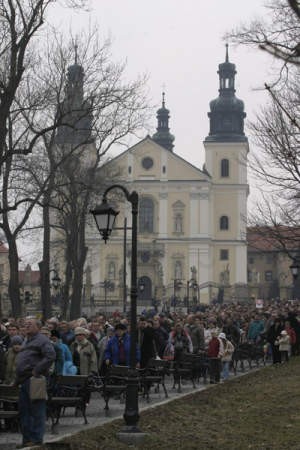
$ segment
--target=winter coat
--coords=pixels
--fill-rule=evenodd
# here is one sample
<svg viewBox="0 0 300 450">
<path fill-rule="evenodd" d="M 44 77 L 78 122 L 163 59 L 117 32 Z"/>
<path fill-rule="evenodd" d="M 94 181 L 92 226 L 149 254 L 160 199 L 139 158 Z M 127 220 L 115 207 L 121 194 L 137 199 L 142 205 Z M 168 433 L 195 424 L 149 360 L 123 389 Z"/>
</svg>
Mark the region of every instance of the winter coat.
<svg viewBox="0 0 300 450">
<path fill-rule="evenodd" d="M 260 335 L 264 330 L 264 321 L 262 320 L 254 320 L 250 323 L 247 336 L 249 340 L 251 340 L 255 341 Z"/>
<path fill-rule="evenodd" d="M 290 339 L 289 335 L 282 335 L 282 336 L 278 338 L 276 343 L 280 344 L 279 345 L 279 351 L 289 351 L 290 349 Z"/>
<path fill-rule="evenodd" d="M 107 346 L 105 350 L 104 357 L 105 360 L 109 360 L 113 365 L 118 365 L 119 363 L 119 339 L 117 335 L 116 335 L 109 339 Z M 129 366 L 130 364 L 130 336 L 127 332 L 123 336 L 123 342 L 126 359 L 126 365 Z M 138 345 L 136 347 L 136 361 L 140 363 L 140 351 Z"/>
<path fill-rule="evenodd" d="M 295 331 L 292 327 L 288 328 L 286 330 L 290 338 L 290 344 L 294 345 L 295 344 L 296 344 L 297 339 Z"/>
<path fill-rule="evenodd" d="M 140 341 L 141 363 L 141 368 L 142 368 L 146 367 L 149 360 L 157 355 L 156 346 L 154 336 L 154 329 L 151 327 L 147 327 L 142 330 L 139 331 L 141 331 L 140 336 Z"/>
<path fill-rule="evenodd" d="M 215 337 L 212 337 L 208 344 L 208 349 L 207 353 L 209 358 L 222 358 L 222 357 L 224 354 L 224 347 L 222 342 L 219 338 Z"/>
<path fill-rule="evenodd" d="M 5 371 L 4 384 L 10 384 L 14 382 L 16 377 L 16 358 L 19 352 L 15 352 L 13 348 L 11 348 L 13 347 L 9 348 L 5 355 Z"/>
<path fill-rule="evenodd" d="M 16 364 L 17 382 L 22 383 L 32 375 L 33 369 L 37 375 L 47 375 L 52 364 L 55 361 L 56 355 L 52 342 L 45 335 L 38 333 L 27 339 L 25 343 L 23 343 L 22 347 L 17 357 Z"/>
<path fill-rule="evenodd" d="M 232 356 L 234 351 L 234 346 L 227 338 L 226 341 L 222 341 L 224 348 L 224 352 L 222 358 L 222 362 L 228 362 L 232 360 Z"/>
<path fill-rule="evenodd" d="M 192 341 L 193 348 L 193 352 L 196 353 L 200 350 L 204 350 L 205 349 L 204 330 L 203 328 L 197 325 L 193 324 L 189 325 L 186 325 L 185 329 L 186 329 Z"/>
<path fill-rule="evenodd" d="M 191 338 L 185 330 L 184 330 L 179 334 L 174 332 L 174 331 L 170 333 L 170 342 L 174 347 L 175 355 L 175 359 L 177 359 L 184 353 L 193 353 L 193 347 Z"/>
<path fill-rule="evenodd" d="M 158 355 L 162 358 L 163 354 L 169 338 L 169 335 L 165 328 L 161 327 L 155 328 L 154 329 L 154 338 Z"/>
<path fill-rule="evenodd" d="M 280 335 L 282 330 L 283 330 L 283 327 L 281 323 L 277 321 L 278 322 L 274 322 L 274 324 L 270 326 L 270 327 L 267 334 L 267 341 L 271 343 L 273 346 L 276 340 Z"/>
<path fill-rule="evenodd" d="M 78 374 L 83 375 L 89 375 L 93 372 L 98 372 L 97 363 L 97 357 L 95 349 L 93 344 L 86 339 L 80 343 L 75 340 L 71 345 L 71 351 L 73 358 L 74 365 L 78 368 Z"/>
</svg>

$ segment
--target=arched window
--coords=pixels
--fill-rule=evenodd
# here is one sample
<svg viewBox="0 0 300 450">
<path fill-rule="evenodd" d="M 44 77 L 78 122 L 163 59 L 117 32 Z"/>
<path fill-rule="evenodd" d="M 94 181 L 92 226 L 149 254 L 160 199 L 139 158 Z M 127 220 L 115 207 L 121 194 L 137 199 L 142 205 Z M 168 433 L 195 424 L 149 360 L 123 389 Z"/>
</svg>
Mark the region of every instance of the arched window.
<svg viewBox="0 0 300 450">
<path fill-rule="evenodd" d="M 228 230 L 229 228 L 229 221 L 228 217 L 224 215 L 225 216 L 221 216 L 220 221 L 220 230 Z"/>
<path fill-rule="evenodd" d="M 112 280 L 116 278 L 116 267 L 114 262 L 112 261 L 110 261 L 108 267 L 108 279 Z"/>
<path fill-rule="evenodd" d="M 222 159 L 221 162 L 221 177 L 229 177 L 229 160 L 227 159 Z"/>
<path fill-rule="evenodd" d="M 140 202 L 139 213 L 139 231 L 142 232 L 153 232 L 154 230 L 154 204 L 151 198 L 142 198 Z"/>
<path fill-rule="evenodd" d="M 175 218 L 174 219 L 174 232 L 178 233 L 182 233 L 183 231 L 183 218 L 181 214 L 176 214 Z"/>
</svg>

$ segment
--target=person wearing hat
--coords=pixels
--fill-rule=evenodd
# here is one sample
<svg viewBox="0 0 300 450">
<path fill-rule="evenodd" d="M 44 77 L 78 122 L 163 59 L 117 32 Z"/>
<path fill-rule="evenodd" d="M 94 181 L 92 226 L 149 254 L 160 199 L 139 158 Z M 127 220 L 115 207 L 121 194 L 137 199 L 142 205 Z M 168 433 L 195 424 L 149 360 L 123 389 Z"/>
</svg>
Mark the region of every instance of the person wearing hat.
<svg viewBox="0 0 300 450">
<path fill-rule="evenodd" d="M 89 332 L 86 328 L 82 327 L 76 327 L 74 331 L 75 337 L 74 341 L 70 347 L 74 364 L 77 368 L 77 373 L 81 375 L 89 375 L 93 373 L 98 373 L 97 362 L 97 355 L 93 344 L 87 339 Z"/>
<path fill-rule="evenodd" d="M 234 351 L 234 346 L 226 337 L 226 333 L 222 332 L 218 335 L 218 339 L 220 339 L 223 344 L 223 353 L 221 357 L 222 368 L 221 371 L 221 378 L 224 380 L 228 380 L 229 376 L 229 370 L 230 362 L 231 362 Z"/>
<path fill-rule="evenodd" d="M 13 384 L 16 378 L 16 358 L 21 349 L 22 344 L 23 340 L 22 336 L 17 335 L 13 335 L 15 336 L 11 337 L 10 344 L 11 345 L 5 355 L 5 359 L 4 363 L 5 365 L 5 369 L 4 384 Z"/>
<path fill-rule="evenodd" d="M 115 327 L 115 335 L 108 342 L 105 352 L 104 356 L 107 367 L 109 364 L 118 365 L 130 366 L 130 336 L 127 331 L 127 326 L 122 323 L 118 323 Z M 140 351 L 137 344 L 136 351 L 136 357 L 137 365 L 139 368 L 140 358 Z"/>
<path fill-rule="evenodd" d="M 280 355 L 281 359 L 281 363 L 290 361 L 289 360 L 290 344 L 290 337 L 287 332 L 286 330 L 282 330 L 280 335 L 277 339 L 275 343 L 279 348 Z"/>
</svg>

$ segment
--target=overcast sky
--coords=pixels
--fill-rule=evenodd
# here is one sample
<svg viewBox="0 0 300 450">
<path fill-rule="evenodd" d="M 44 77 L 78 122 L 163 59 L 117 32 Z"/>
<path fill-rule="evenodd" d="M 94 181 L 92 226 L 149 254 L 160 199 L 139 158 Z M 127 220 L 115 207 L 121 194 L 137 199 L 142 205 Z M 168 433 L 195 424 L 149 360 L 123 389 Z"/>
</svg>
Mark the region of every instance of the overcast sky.
<svg viewBox="0 0 300 450">
<path fill-rule="evenodd" d="M 56 24 L 66 30 L 71 28 L 74 33 L 82 27 L 88 27 L 89 22 L 98 24 L 103 39 L 109 35 L 112 40 L 112 54 L 117 61 L 127 59 L 126 75 L 133 80 L 140 74 L 148 73 L 148 83 L 149 97 L 152 105 L 160 106 L 162 89 L 166 91 L 166 105 L 170 111 L 170 129 L 175 138 L 174 151 L 201 169 L 204 162 L 204 152 L 203 141 L 209 132 L 209 124 L 207 114 L 209 110 L 209 102 L 218 95 L 218 64 L 225 61 L 225 49 L 224 34 L 242 23 L 248 23 L 252 19 L 266 16 L 265 0 L 184 0 L 90 0 L 90 12 L 67 13 L 63 12 L 61 16 L 55 14 Z M 265 82 L 271 79 L 273 59 L 257 49 L 229 46 L 229 60 L 236 64 L 236 95 L 245 102 L 245 110 L 247 114 L 246 127 L 247 132 L 247 120 L 253 120 L 256 113 L 267 98 L 263 88 Z M 156 123 L 155 107 L 149 131 L 151 135 L 155 132 Z M 249 177 L 252 189 L 254 194 L 254 181 Z M 137 140 L 131 140 L 129 144 L 134 144 Z M 120 153 L 120 147 L 114 150 Z"/>
<path fill-rule="evenodd" d="M 112 36 L 112 52 L 116 60 L 127 59 L 127 75 L 134 80 L 138 74 L 148 73 L 148 87 L 152 104 L 159 106 L 164 85 L 166 93 L 166 105 L 171 112 L 170 128 L 175 137 L 174 151 L 200 168 L 204 161 L 203 141 L 208 133 L 209 127 L 207 114 L 210 100 L 218 96 L 218 64 L 225 61 L 225 44 L 222 39 L 225 33 L 243 22 L 248 22 L 252 18 L 262 16 L 266 11 L 263 7 L 263 0 L 242 1 L 238 0 L 96 0 L 91 0 L 91 13 L 74 13 L 64 17 L 60 23 L 65 30 L 67 23 L 75 30 L 91 22 L 97 22 L 103 36 Z M 236 80 L 236 95 L 245 102 L 246 118 L 253 119 L 255 112 L 264 101 L 265 94 L 258 90 L 270 78 L 268 72 L 272 63 L 271 58 L 259 51 L 241 47 L 230 47 L 229 52 L 230 61 L 236 64 L 237 71 Z M 154 112 L 150 130 L 152 134 L 155 130 L 156 120 Z"/>
<path fill-rule="evenodd" d="M 151 0 L 90 0 L 91 11 L 74 13 L 63 9 L 59 15 L 56 6 L 48 20 L 65 30 L 72 29 L 73 34 L 82 27 L 89 27 L 89 22 L 98 24 L 103 38 L 110 36 L 112 40 L 112 54 L 116 61 L 127 59 L 127 77 L 133 80 L 140 74 L 148 73 L 148 87 L 151 104 L 160 106 L 162 89 L 166 91 L 166 105 L 171 112 L 170 127 L 171 133 L 175 135 L 175 144 L 174 151 L 201 169 L 204 159 L 203 141 L 208 134 L 209 124 L 207 115 L 210 100 L 218 96 L 218 64 L 225 61 L 225 43 L 222 39 L 225 33 L 243 22 L 248 23 L 252 18 L 259 17 L 266 13 L 263 0 Z M 266 81 L 270 80 L 272 59 L 258 50 L 230 46 L 229 51 L 229 60 L 236 64 L 236 95 L 245 102 L 245 110 L 250 121 L 267 98 L 261 89 Z M 153 119 L 150 125 L 150 134 L 155 133 L 156 119 L 154 109 Z"/>
</svg>

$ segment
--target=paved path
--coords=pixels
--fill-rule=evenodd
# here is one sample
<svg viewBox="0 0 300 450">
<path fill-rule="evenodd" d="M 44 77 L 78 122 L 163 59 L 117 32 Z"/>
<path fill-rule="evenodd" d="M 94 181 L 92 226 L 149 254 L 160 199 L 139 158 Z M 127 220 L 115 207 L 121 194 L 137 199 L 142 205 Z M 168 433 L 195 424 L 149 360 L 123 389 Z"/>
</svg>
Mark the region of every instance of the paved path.
<svg viewBox="0 0 300 450">
<path fill-rule="evenodd" d="M 74 417 L 74 408 L 67 408 L 64 415 L 60 420 L 58 427 L 58 435 L 51 434 L 50 428 L 51 420 L 47 421 L 45 438 L 45 442 L 49 442 L 80 431 L 103 424 L 118 418 L 122 418 L 125 405 L 118 400 L 112 399 L 109 402 L 109 412 L 104 411 L 104 400 L 100 394 L 94 393 L 91 398 L 90 403 L 87 408 L 87 413 L 88 425 L 85 425 L 82 417 Z M 196 389 L 193 389 L 191 381 L 184 381 L 182 387 L 182 392 L 180 393 L 172 389 L 173 378 L 169 377 L 166 381 L 167 390 L 169 395 L 167 400 L 161 387 L 159 393 L 155 393 L 152 388 L 150 395 L 150 403 L 141 397 L 139 399 L 139 407 L 140 411 L 156 406 L 167 401 L 171 401 L 193 392 L 197 392 L 206 389 L 209 384 L 205 384 L 201 381 L 196 384 Z M 0 432 L 0 450 L 10 450 L 15 449 L 15 446 L 21 442 L 21 437 L 20 433 L 5 432 Z M 235 376 L 231 374 L 231 379 Z M 238 373 L 237 376 L 243 375 Z"/>
</svg>

